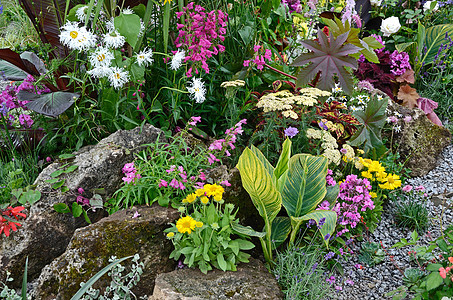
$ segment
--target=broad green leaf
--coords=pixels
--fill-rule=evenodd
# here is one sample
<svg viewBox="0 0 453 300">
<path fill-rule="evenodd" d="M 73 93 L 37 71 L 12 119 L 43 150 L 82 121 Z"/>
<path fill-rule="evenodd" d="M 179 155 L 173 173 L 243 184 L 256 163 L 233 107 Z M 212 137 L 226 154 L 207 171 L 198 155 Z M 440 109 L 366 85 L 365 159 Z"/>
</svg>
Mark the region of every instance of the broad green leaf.
<svg viewBox="0 0 453 300">
<path fill-rule="evenodd" d="M 118 259 L 107 266 L 97 273 L 86 282 L 77 292 L 71 299 L 72 300 L 79 300 L 92 285 L 100 278 L 106 273 L 118 264 L 125 260 L 130 258 L 134 256 L 129 256 L 119 259 Z"/>
<path fill-rule="evenodd" d="M 222 253 L 218 253 L 220 254 L 217 254 L 217 262 L 221 270 L 226 271 L 227 269 L 227 265 Z"/>
<path fill-rule="evenodd" d="M 438 272 L 441 267 L 443 267 L 442 264 L 429 264 L 426 268 L 427 271 Z"/>
<path fill-rule="evenodd" d="M 326 194 L 323 200 L 323 201 L 327 201 L 331 204 L 334 204 L 336 200 L 338 197 L 340 189 L 339 184 L 334 185 L 336 186 L 327 186 L 326 189 Z"/>
<path fill-rule="evenodd" d="M 239 253 L 239 243 L 235 240 L 229 242 L 229 247 L 233 252 L 236 255 L 240 254 Z"/>
<path fill-rule="evenodd" d="M 280 194 L 277 190 L 268 171 L 263 164 L 249 148 L 246 148 L 240 157 L 236 167 L 239 169 L 243 186 L 250 196 L 259 213 L 263 218 L 266 224 L 270 225 L 277 215 L 281 208 L 282 203 L 282 199 Z"/>
<path fill-rule="evenodd" d="M 353 87 L 353 81 L 352 76 L 346 68 L 357 69 L 357 60 L 347 55 L 359 52 L 361 48 L 351 44 L 344 44 L 350 32 L 344 33 L 335 38 L 330 31 L 328 38 L 322 30 L 318 30 L 318 41 L 306 40 L 300 43 L 311 52 L 303 53 L 291 65 L 303 67 L 300 71 L 297 77 L 297 86 L 305 86 L 321 72 L 321 75 L 315 86 L 323 90 L 331 90 L 335 85 L 334 75 L 336 75 L 339 81 L 341 86 L 346 94 L 351 94 Z M 308 62 L 309 66 L 305 66 Z"/>
<path fill-rule="evenodd" d="M 379 100 L 374 96 L 368 103 L 366 109 L 363 111 L 357 111 L 352 114 L 359 120 L 359 122 L 362 124 L 358 129 L 354 135 L 350 138 L 349 143 L 350 145 L 358 147 L 362 146 L 364 143 L 364 147 L 365 153 L 372 149 L 381 147 L 383 145 L 381 135 L 381 130 L 385 122 L 386 116 L 385 111 L 387 107 L 388 103 L 388 98 L 386 98 Z"/>
<path fill-rule="evenodd" d="M 424 25 L 420 22 L 418 23 L 417 34 L 417 45 L 419 53 L 418 57 L 421 59 L 421 54 L 423 53 L 425 44 L 426 34 L 426 29 Z"/>
<path fill-rule="evenodd" d="M 267 159 L 264 155 L 259 149 L 252 145 L 250 149 L 261 162 L 267 171 L 270 176 L 272 177 L 274 173 L 274 168 Z"/>
<path fill-rule="evenodd" d="M 421 60 L 427 64 L 433 62 L 436 55 L 441 45 L 448 43 L 448 39 L 444 39 L 447 33 L 449 37 L 453 37 L 453 24 L 444 24 L 440 25 L 433 26 L 427 29 L 426 30 L 425 45 L 427 49 L 426 53 Z"/>
<path fill-rule="evenodd" d="M 79 22 L 81 21 L 77 18 L 76 13 L 78 9 L 84 6 L 86 6 L 86 4 L 78 4 L 70 9 L 69 13 L 67 14 L 66 19 L 68 21 L 75 22 Z M 102 1 L 101 1 L 99 2 L 104 2 Z"/>
<path fill-rule="evenodd" d="M 163 27 L 162 25 L 163 31 L 164 49 L 164 53 L 168 52 L 167 51 L 168 41 L 169 33 L 170 15 L 170 2 L 167 2 L 164 7 L 163 22 Z"/>
<path fill-rule="evenodd" d="M 234 241 L 237 241 L 240 249 L 243 250 L 249 250 L 254 248 L 256 246 L 251 242 L 246 240 L 240 239 L 238 239 Z"/>
<path fill-rule="evenodd" d="M 53 189 L 57 189 L 61 187 L 65 182 L 64 178 L 63 180 L 61 180 L 55 183 L 51 186 Z"/>
<path fill-rule="evenodd" d="M 287 217 L 276 217 L 272 223 L 272 231 L 271 235 L 272 247 L 273 250 L 280 246 L 287 238 L 291 230 L 291 220 Z"/>
<path fill-rule="evenodd" d="M 314 210 L 323 199 L 326 194 L 326 183 L 327 167 L 328 163 L 326 158 L 321 156 L 314 156 L 307 154 L 296 154 L 289 161 L 289 166 L 288 173 L 281 192 L 282 198 L 282 203 L 290 217 L 301 217 Z"/>
<path fill-rule="evenodd" d="M 69 213 L 71 212 L 68 206 L 66 205 L 68 204 L 62 203 L 57 203 L 53 205 L 54 210 L 59 213 Z"/>
<path fill-rule="evenodd" d="M 70 173 L 74 171 L 78 168 L 78 165 L 72 165 L 69 167 L 65 170 L 64 169 L 64 173 Z"/>
<path fill-rule="evenodd" d="M 291 156 L 291 144 L 292 144 L 289 138 L 287 138 L 284 142 L 282 147 L 282 151 L 276 166 L 273 172 L 274 183 L 276 184 L 282 175 L 288 168 L 288 163 Z"/>
<path fill-rule="evenodd" d="M 232 227 L 232 229 L 235 233 L 244 235 L 248 236 L 259 237 L 257 238 L 262 238 L 267 234 L 264 232 L 260 232 L 256 231 L 252 228 L 249 226 L 244 226 L 239 224 L 233 223 L 231 227 Z"/>
<path fill-rule="evenodd" d="M 296 218 L 291 216 L 291 220 L 293 231 L 297 231 L 303 221 L 307 221 L 311 219 L 315 220 L 318 225 L 321 218 L 325 218 L 325 222 L 322 226 L 320 230 L 322 236 L 327 247 L 330 238 L 333 234 L 335 230 L 337 220 L 337 216 L 336 212 L 332 211 L 324 210 L 317 210 L 300 217 Z"/>
<path fill-rule="evenodd" d="M 79 204 L 75 202 L 72 205 L 72 213 L 74 217 L 78 217 L 82 214 L 83 210 L 82 206 Z"/>
<path fill-rule="evenodd" d="M 443 239 L 440 239 L 436 241 L 436 243 L 441 250 L 448 253 L 450 252 L 449 246 L 447 244 Z"/>
<path fill-rule="evenodd" d="M 25 192 L 20 196 L 19 201 L 19 202 L 23 204 L 28 203 L 31 205 L 32 205 L 36 202 L 41 198 L 41 194 L 40 191 L 36 190 L 30 190 Z"/>
<path fill-rule="evenodd" d="M 53 172 L 50 174 L 51 177 L 56 178 L 60 176 L 60 175 L 64 173 L 64 170 L 57 170 Z"/>
<path fill-rule="evenodd" d="M 138 15 L 132 14 L 122 14 L 119 16 L 114 18 L 114 22 L 115 28 L 120 34 L 126 38 L 126 41 L 133 49 L 138 39 L 138 34 L 141 28 L 140 19 Z"/>
<path fill-rule="evenodd" d="M 76 155 L 72 154 L 61 154 L 60 156 L 59 154 L 59 159 L 67 159 L 72 158 Z"/>
<path fill-rule="evenodd" d="M 429 291 L 438 287 L 443 283 L 443 280 L 438 271 L 437 271 L 429 274 L 426 279 L 426 287 L 428 291 Z"/>
<path fill-rule="evenodd" d="M 78 99 L 80 95 L 76 93 L 62 92 L 56 92 L 44 94 L 36 94 L 25 91 L 19 91 L 18 95 L 18 99 L 22 101 L 29 101 L 26 105 L 27 108 L 41 114 L 52 117 L 56 117 L 65 111 Z"/>
</svg>

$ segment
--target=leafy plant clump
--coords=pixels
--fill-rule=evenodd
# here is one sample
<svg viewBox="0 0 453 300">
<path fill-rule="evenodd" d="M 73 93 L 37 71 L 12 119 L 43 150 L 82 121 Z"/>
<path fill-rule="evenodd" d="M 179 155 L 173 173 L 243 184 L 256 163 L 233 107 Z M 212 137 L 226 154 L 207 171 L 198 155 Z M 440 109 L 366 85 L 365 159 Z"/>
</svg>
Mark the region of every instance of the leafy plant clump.
<svg viewBox="0 0 453 300">
<path fill-rule="evenodd" d="M 395 217 L 396 224 L 402 227 L 419 231 L 425 230 L 429 224 L 428 210 L 424 204 L 412 201 L 404 201 L 397 204 L 396 208 Z"/>
</svg>

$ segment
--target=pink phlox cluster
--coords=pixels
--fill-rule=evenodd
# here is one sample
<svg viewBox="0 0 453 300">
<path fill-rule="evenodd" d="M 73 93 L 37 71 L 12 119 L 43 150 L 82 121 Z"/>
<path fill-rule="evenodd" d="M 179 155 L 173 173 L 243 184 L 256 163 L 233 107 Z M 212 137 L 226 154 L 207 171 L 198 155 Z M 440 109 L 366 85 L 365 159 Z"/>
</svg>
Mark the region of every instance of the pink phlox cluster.
<svg viewBox="0 0 453 300">
<path fill-rule="evenodd" d="M 254 49 L 255 55 L 256 55 L 254 59 L 250 60 L 244 60 L 243 65 L 243 66 L 248 67 L 255 65 L 256 65 L 257 69 L 259 70 L 263 70 L 265 64 L 267 59 L 270 62 L 272 59 L 272 51 L 263 47 L 259 45 L 255 45 L 253 49 Z"/>
<path fill-rule="evenodd" d="M 189 122 L 187 123 L 192 126 L 196 126 L 197 123 L 201 122 L 201 117 L 198 117 L 192 116 Z"/>
<path fill-rule="evenodd" d="M 286 5 L 289 8 L 289 12 L 290 14 L 294 12 L 299 13 L 303 12 L 302 11 L 302 5 L 300 1 L 301 0 L 282 0 L 282 2 L 281 3 Z"/>
<path fill-rule="evenodd" d="M 185 22 L 176 24 L 179 31 L 178 37 L 175 41 L 176 48 L 187 48 L 186 55 L 183 62 L 191 61 L 194 63 L 186 73 L 187 77 L 192 77 L 192 71 L 198 74 L 197 64 L 201 64 L 201 68 L 207 73 L 209 73 L 209 69 L 207 61 L 212 55 L 216 55 L 220 52 L 225 52 L 225 47 L 221 44 L 225 39 L 227 20 L 227 14 L 219 10 L 215 10 L 208 12 L 201 6 L 191 2 L 180 12 L 175 13 L 180 20 L 183 15 L 186 15 Z"/>
<path fill-rule="evenodd" d="M 234 143 L 237 141 L 237 135 L 241 135 L 243 132 L 242 125 L 246 124 L 246 119 L 243 119 L 236 124 L 231 128 L 227 129 L 225 132 L 226 137 L 223 139 L 218 139 L 211 143 L 208 149 L 212 152 L 209 152 L 207 156 L 208 162 L 211 165 L 217 161 L 220 161 L 213 152 L 218 151 L 224 152 L 226 156 L 231 156 L 230 151 L 229 153 L 228 148 L 235 149 Z"/>
<path fill-rule="evenodd" d="M 369 193 L 372 188 L 370 182 L 365 178 L 358 178 L 357 175 L 352 174 L 347 176 L 344 182 L 340 184 L 340 192 L 338 198 L 340 201 L 336 205 L 333 210 L 337 212 L 339 224 L 345 226 L 349 225 L 353 228 L 355 228 L 359 222 L 361 218 L 360 212 L 369 209 L 371 210 L 375 208 L 374 204 Z"/>
<path fill-rule="evenodd" d="M 411 70 L 411 66 L 409 62 L 409 55 L 405 52 L 401 52 L 401 53 L 396 50 L 394 52 L 390 54 L 391 64 L 391 73 L 395 75 L 400 75 L 404 74 L 407 70 Z"/>
<path fill-rule="evenodd" d="M 123 168 L 122 171 L 125 175 L 126 176 L 121 179 L 126 183 L 132 183 L 132 181 L 135 185 L 136 180 L 140 179 L 141 177 L 141 176 L 137 171 L 133 162 L 131 163 L 126 163 Z"/>
<path fill-rule="evenodd" d="M 336 184 L 336 182 L 332 176 L 333 175 L 333 171 L 329 169 L 327 171 L 326 181 L 327 185 L 331 186 L 335 186 Z"/>
<path fill-rule="evenodd" d="M 169 174 L 175 173 L 176 174 L 174 178 L 168 183 L 166 180 L 160 179 L 159 182 L 158 186 L 159 188 L 166 187 L 170 186 L 171 187 L 182 190 L 186 189 L 186 186 L 183 184 L 188 182 L 187 177 L 188 179 L 188 176 L 183 166 L 179 166 L 171 165 L 169 169 L 165 171 Z"/>
</svg>

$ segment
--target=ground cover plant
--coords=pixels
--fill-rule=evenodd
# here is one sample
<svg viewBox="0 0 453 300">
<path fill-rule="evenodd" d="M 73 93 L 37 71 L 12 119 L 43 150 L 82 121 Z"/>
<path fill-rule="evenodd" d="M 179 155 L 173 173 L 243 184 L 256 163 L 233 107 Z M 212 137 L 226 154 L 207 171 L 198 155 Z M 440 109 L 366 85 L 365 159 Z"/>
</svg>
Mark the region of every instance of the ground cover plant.
<svg viewBox="0 0 453 300">
<path fill-rule="evenodd" d="M 44 0 L 21 0 L 17 3 L 4 0 L 0 5 L 0 46 L 0 72 L 0 242 L 14 236 L 41 195 L 33 184 L 40 171 L 54 160 L 68 159 L 67 154 L 97 142 L 112 133 L 150 124 L 163 130 L 157 140 L 147 145 L 121 168 L 122 183 L 108 200 L 81 187 L 71 192 L 60 175 L 77 172 L 77 166 L 64 165 L 51 174 L 52 191 L 74 195 L 72 203 L 56 203 L 51 209 L 89 220 L 87 211 L 105 210 L 110 214 L 139 205 L 158 205 L 179 211 L 180 217 L 161 233 L 173 247 L 170 258 L 189 268 L 197 268 L 206 273 L 212 270 L 235 271 L 239 263 L 247 263 L 251 256 L 262 260 L 275 277 L 288 299 L 315 299 L 332 297 L 355 284 L 342 270 L 355 257 L 365 266 L 374 267 L 386 259 L 387 251 L 378 241 L 370 241 L 370 234 L 379 227 L 384 207 L 394 207 L 395 225 L 414 231 L 410 240 L 402 239 L 394 248 L 415 246 L 419 234 L 431 226 L 429 212 L 425 206 L 429 199 L 424 187 L 406 184 L 410 172 L 404 167 L 411 154 L 400 155 L 396 138 L 414 123 L 414 109 L 426 116 L 432 126 L 451 126 L 451 105 L 453 30 L 451 1 L 320 1 L 312 0 L 128 1 L 63 1 L 50 5 Z M 451 296 L 453 262 L 451 226 L 447 226 L 428 246 L 415 249 L 411 267 L 401 272 L 404 286 L 390 294 L 395 299 L 407 294 L 420 299 L 440 299 Z M 128 289 L 138 281 L 143 267 L 136 260 L 133 275 L 121 276 L 121 266 L 112 273 L 118 284 L 110 288 L 125 297 L 131 297 Z M 262 218 L 248 225 L 240 221 L 242 203 L 232 203 L 230 190 L 242 189 L 249 195 L 250 209 Z M 215 168 L 231 170 L 237 167 L 241 181 L 235 182 L 208 176 Z M 5 282 L 0 298 L 15 299 L 14 293 Z M 14 38 L 9 33 L 15 22 L 24 24 Z M 100 292 L 86 288 L 86 299 L 101 297 Z M 357 254 L 352 249 L 355 244 L 359 245 Z"/>
</svg>

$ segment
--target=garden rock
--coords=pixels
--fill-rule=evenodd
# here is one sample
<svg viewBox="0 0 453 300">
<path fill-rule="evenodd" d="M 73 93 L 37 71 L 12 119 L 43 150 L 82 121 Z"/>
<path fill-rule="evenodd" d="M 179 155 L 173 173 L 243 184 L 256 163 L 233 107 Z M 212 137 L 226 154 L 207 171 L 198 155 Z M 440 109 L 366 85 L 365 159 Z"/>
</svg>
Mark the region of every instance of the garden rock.
<svg viewBox="0 0 453 300">
<path fill-rule="evenodd" d="M 179 216 L 178 211 L 170 208 L 166 208 L 156 205 L 150 206 L 140 206 L 118 212 L 91 225 L 76 230 L 66 251 L 59 257 L 43 269 L 34 292 L 34 298 L 42 300 L 53 299 L 69 299 L 79 290 L 81 281 L 86 282 L 103 268 L 109 264 L 108 260 L 112 256 L 119 258 L 139 254 L 140 258 L 139 262 L 144 262 L 144 271 L 138 284 L 133 290 L 136 296 L 151 295 L 157 274 L 168 272 L 175 269 L 176 262 L 168 258 L 173 248 L 172 244 L 162 231 L 168 227 L 168 223 L 174 222 Z M 97 288 L 107 287 L 110 283 L 110 277 L 104 276 L 93 286 Z M 126 260 L 121 264 L 126 267 L 130 261 Z"/>
<path fill-rule="evenodd" d="M 184 269 L 176 270 L 172 272 L 158 275 L 155 282 L 154 293 L 148 300 L 201 300 L 210 299 L 214 300 L 229 299 L 236 300 L 259 299 L 261 300 L 270 299 L 274 300 L 283 299 L 283 295 L 274 277 L 267 270 L 261 261 L 255 259 L 251 259 L 250 263 L 239 265 L 236 272 L 216 270 L 210 271 L 206 275 L 195 269 Z"/>
<path fill-rule="evenodd" d="M 80 227 L 87 225 L 83 217 L 75 218 L 70 214 L 62 214 L 54 211 L 53 205 L 62 202 L 72 204 L 78 195 L 77 189 L 82 187 L 85 191 L 84 196 L 90 197 L 95 189 L 103 188 L 103 196 L 104 200 L 112 195 L 121 184 L 123 175 L 121 170 L 124 164 L 133 161 L 133 154 L 143 149 L 140 145 L 154 142 L 160 134 L 164 136 L 161 130 L 146 124 L 142 129 L 138 128 L 126 131 L 121 130 L 100 141 L 98 145 L 85 147 L 78 151 L 73 158 L 56 161 L 43 170 L 34 183 L 42 195 L 41 200 L 34 204 L 27 213 L 28 217 L 23 223 L 22 227 L 8 238 L 0 238 L 0 281 L 4 279 L 6 270 L 10 271 L 14 279 L 13 286 L 18 287 L 22 278 L 26 257 L 28 257 L 28 279 L 32 280 L 39 276 L 42 268 L 64 252 L 75 230 Z M 52 179 L 51 174 L 61 168 L 64 164 L 68 164 L 65 168 L 75 164 L 79 168 L 67 174 L 62 174 L 58 177 L 63 180 L 69 191 L 62 193 L 60 189 L 53 189 L 46 180 Z M 105 212 L 99 209 L 89 216 L 93 222 L 105 216 Z"/>
<path fill-rule="evenodd" d="M 436 162 L 443 149 L 451 143 L 451 135 L 448 129 L 437 125 L 433 123 L 428 119 L 423 111 L 417 108 L 412 110 L 402 106 L 392 101 L 389 101 L 389 107 L 390 111 L 396 111 L 404 116 L 411 116 L 411 122 L 402 122 L 403 126 L 400 133 L 395 133 L 394 137 L 395 141 L 399 146 L 398 150 L 402 157 L 403 161 L 407 161 L 405 166 L 411 169 L 410 175 L 413 177 L 423 176 L 436 167 Z"/>
</svg>

